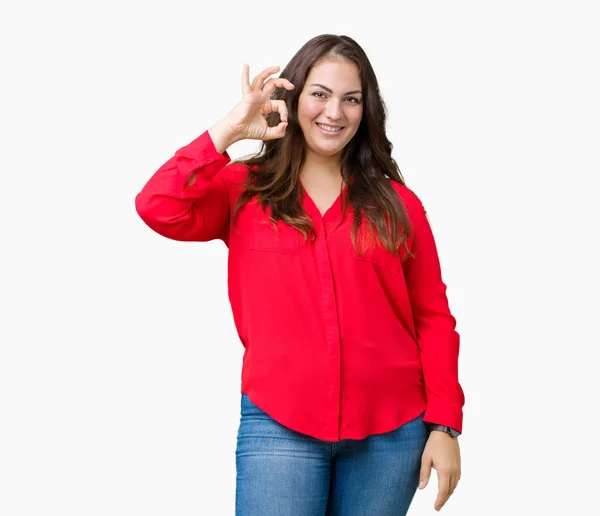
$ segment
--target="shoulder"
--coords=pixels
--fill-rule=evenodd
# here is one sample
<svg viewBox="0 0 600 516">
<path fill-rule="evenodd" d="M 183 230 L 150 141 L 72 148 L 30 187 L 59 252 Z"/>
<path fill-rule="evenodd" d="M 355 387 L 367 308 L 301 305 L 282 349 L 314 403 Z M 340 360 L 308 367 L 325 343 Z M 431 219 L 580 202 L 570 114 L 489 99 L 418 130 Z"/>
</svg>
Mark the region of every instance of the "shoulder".
<svg viewBox="0 0 600 516">
<path fill-rule="evenodd" d="M 419 212 L 424 209 L 422 203 L 420 199 L 414 191 L 407 186 L 400 183 L 390 178 L 390 183 L 394 189 L 399 195 L 409 213 Z"/>
</svg>

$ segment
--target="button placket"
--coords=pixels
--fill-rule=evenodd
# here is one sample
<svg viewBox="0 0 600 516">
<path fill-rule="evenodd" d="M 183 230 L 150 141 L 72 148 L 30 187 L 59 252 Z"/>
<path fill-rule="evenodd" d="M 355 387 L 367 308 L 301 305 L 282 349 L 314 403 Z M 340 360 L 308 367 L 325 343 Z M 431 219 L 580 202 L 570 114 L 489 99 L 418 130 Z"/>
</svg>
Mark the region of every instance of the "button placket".
<svg viewBox="0 0 600 516">
<path fill-rule="evenodd" d="M 319 276 L 322 296 L 327 347 L 327 369 L 330 373 L 330 381 L 328 397 L 331 408 L 331 418 L 328 423 L 329 433 L 338 436 L 340 431 L 341 377 L 341 347 L 338 316 L 333 277 L 330 260 L 328 245 L 327 224 L 319 214 L 311 216 L 316 229 L 316 239 L 314 243 L 316 263 Z"/>
</svg>

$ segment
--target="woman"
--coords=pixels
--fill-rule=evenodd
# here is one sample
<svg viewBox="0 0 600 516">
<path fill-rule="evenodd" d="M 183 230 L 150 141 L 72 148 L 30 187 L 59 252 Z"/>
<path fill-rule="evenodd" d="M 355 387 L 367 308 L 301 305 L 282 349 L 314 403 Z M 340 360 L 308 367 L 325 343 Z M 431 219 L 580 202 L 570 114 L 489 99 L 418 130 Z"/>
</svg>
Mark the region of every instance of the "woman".
<svg viewBox="0 0 600 516">
<path fill-rule="evenodd" d="M 432 467 L 438 471 L 438 493 L 434 508 L 439 511 L 456 487 L 460 474 L 460 455 L 457 436 L 462 430 L 463 392 L 457 378 L 459 339 L 449 308 L 433 236 L 421 201 L 407 188 L 391 154 L 392 146 L 385 133 L 385 108 L 372 67 L 362 48 L 352 38 L 325 34 L 311 39 L 298 51 L 278 78 L 269 77 L 280 69 L 277 65 L 264 70 L 250 82 L 248 65 L 242 71 L 242 100 L 221 120 L 180 150 L 154 174 L 136 198 L 136 210 L 147 225 L 162 236 L 183 241 L 223 240 L 229 249 L 228 286 L 234 321 L 244 349 L 241 392 L 241 415 L 236 452 L 236 515 L 321 515 L 368 516 L 406 514 L 418 486 L 426 486 Z M 241 139 L 262 140 L 261 150 L 254 156 L 233 163 L 225 149 Z"/>
</svg>

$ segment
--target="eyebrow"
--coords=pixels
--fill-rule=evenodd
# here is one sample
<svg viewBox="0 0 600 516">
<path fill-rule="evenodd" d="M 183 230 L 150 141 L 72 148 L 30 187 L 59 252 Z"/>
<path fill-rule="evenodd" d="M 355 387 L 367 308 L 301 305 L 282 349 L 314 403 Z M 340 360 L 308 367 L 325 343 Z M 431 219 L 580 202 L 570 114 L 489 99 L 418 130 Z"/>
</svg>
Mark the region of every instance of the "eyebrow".
<svg viewBox="0 0 600 516">
<path fill-rule="evenodd" d="M 329 93 L 333 93 L 332 89 L 328 88 L 328 87 L 321 84 L 315 83 L 317 84 L 312 84 L 309 86 L 314 86 L 319 87 L 329 92 Z M 358 93 L 362 94 L 362 91 L 360 90 L 353 90 L 345 93 L 344 95 L 355 94 L 353 93 Z"/>
</svg>

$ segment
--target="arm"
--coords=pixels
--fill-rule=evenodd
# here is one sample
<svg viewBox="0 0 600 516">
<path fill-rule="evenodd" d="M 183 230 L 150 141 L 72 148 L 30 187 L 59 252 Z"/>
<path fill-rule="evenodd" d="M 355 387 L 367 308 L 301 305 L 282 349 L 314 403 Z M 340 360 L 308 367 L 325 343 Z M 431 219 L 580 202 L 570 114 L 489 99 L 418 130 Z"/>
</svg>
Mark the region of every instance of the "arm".
<svg viewBox="0 0 600 516">
<path fill-rule="evenodd" d="M 442 281 L 440 264 L 434 237 L 421 201 L 410 191 L 405 194 L 413 231 L 411 251 L 415 256 L 408 259 L 404 265 L 406 280 L 412 308 L 421 360 L 428 403 L 424 418 L 425 422 L 446 425 L 462 433 L 462 407 L 464 403 L 464 394 L 458 380 L 459 335 L 455 330 L 456 322 L 450 311 L 446 294 L 446 286 Z"/>
<path fill-rule="evenodd" d="M 225 122 L 219 121 L 189 144 L 176 151 L 174 156 L 161 166 L 149 180 L 135 198 L 136 211 L 144 222 L 152 229 L 163 236 L 171 239 L 183 241 L 206 241 L 219 238 L 228 243 L 228 227 L 230 210 L 228 186 L 227 181 L 220 172 L 231 160 L 225 149 L 236 141 Z"/>
</svg>

